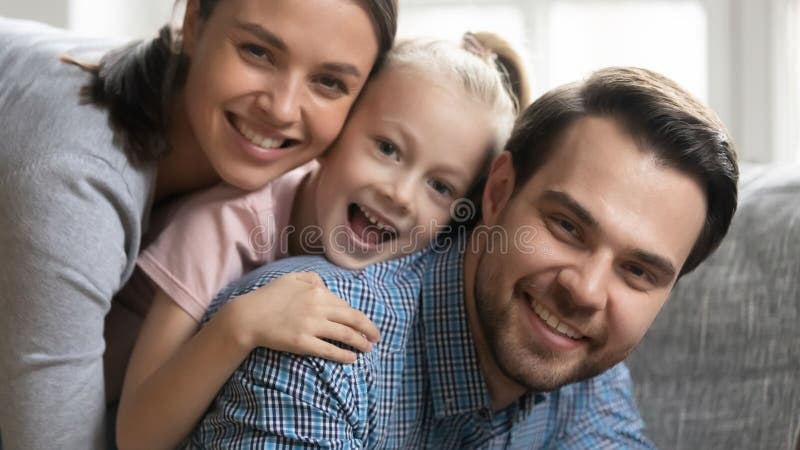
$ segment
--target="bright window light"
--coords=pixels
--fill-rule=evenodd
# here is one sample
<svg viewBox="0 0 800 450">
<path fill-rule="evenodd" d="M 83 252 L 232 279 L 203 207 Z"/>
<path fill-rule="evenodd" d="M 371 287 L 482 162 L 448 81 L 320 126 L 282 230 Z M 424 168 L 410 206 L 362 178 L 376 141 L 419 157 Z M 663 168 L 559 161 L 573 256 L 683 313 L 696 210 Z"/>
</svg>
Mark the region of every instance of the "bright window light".
<svg viewBox="0 0 800 450">
<path fill-rule="evenodd" d="M 466 4 L 456 4 L 444 6 L 429 6 L 417 3 L 413 6 L 409 6 L 400 0 L 398 36 L 423 36 L 460 41 L 464 33 L 468 31 L 487 31 L 494 32 L 505 39 L 516 49 L 521 52 L 526 52 L 525 42 L 526 38 L 523 13 L 517 5 L 509 4 L 485 3 L 479 6 Z"/>
<path fill-rule="evenodd" d="M 700 1 L 662 0 L 638 1 L 612 1 L 558 0 L 551 3 L 549 20 L 547 84 L 555 86 L 584 77 L 590 72 L 601 67 L 616 65 L 638 66 L 654 70 L 672 78 L 701 99 L 707 101 L 707 38 L 706 13 Z"/>
</svg>

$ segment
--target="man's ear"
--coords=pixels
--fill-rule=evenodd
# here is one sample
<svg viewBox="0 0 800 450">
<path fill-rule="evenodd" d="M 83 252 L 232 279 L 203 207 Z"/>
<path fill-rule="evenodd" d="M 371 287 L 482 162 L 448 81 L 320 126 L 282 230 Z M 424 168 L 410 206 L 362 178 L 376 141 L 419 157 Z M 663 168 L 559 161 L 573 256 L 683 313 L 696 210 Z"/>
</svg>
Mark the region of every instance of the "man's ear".
<svg viewBox="0 0 800 450">
<path fill-rule="evenodd" d="M 182 26 L 183 53 L 190 57 L 193 55 L 201 30 L 203 19 L 199 17 L 200 0 L 187 0 L 186 9 Z"/>
<path fill-rule="evenodd" d="M 508 203 L 514 191 L 515 177 L 515 172 L 513 166 L 511 153 L 503 150 L 495 159 L 492 164 L 482 197 L 482 212 L 483 224 L 490 226 L 496 224 L 499 216 Z"/>
</svg>

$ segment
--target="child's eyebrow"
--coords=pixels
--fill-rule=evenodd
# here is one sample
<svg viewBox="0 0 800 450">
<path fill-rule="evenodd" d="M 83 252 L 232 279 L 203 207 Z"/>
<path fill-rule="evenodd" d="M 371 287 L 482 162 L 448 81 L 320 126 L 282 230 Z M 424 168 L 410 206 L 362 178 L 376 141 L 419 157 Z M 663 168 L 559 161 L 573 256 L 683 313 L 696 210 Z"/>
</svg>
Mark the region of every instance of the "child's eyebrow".
<svg viewBox="0 0 800 450">
<path fill-rule="evenodd" d="M 403 147 L 409 148 L 410 147 L 417 147 L 420 141 L 416 135 L 405 125 L 404 121 L 395 118 L 384 116 L 380 120 L 395 129 L 399 134 L 403 141 Z"/>
<path fill-rule="evenodd" d="M 468 173 L 459 166 L 440 166 L 436 168 L 436 171 L 442 174 L 452 176 L 458 179 L 465 184 L 470 184 L 471 180 Z"/>
</svg>

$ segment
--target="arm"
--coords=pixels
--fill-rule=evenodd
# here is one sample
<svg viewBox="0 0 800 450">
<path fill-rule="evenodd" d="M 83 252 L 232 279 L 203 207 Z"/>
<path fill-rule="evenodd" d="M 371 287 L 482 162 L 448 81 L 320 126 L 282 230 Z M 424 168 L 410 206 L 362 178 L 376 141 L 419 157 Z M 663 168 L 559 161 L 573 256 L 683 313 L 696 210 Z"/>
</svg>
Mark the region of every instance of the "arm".
<svg viewBox="0 0 800 450">
<path fill-rule="evenodd" d="M 356 358 L 353 353 L 326 342 L 322 338 L 337 339 L 363 351 L 369 351 L 371 345 L 361 333 L 377 339 L 377 331 L 365 316 L 328 292 L 316 276 L 309 274 L 287 275 L 242 296 L 241 300 L 225 304 L 220 312 L 198 332 L 198 324 L 213 295 L 228 281 L 240 277 L 245 267 L 263 258 L 250 243 L 250 232 L 260 219 L 251 204 L 269 204 L 269 189 L 247 193 L 222 185 L 191 197 L 179 206 L 155 242 L 142 253 L 138 264 L 159 288 L 134 350 L 124 384 L 118 419 L 118 445 L 123 448 L 172 448 L 189 432 L 205 410 L 218 389 L 253 348 L 261 346 L 304 354 L 314 354 L 350 363 Z"/>
<path fill-rule="evenodd" d="M 139 221 L 121 174 L 112 170 L 102 161 L 65 156 L 3 174 L 0 178 L 0 330 L 0 371 L 3 381 L 0 391 L 0 426 L 4 448 L 8 450 L 32 448 L 106 448 L 105 433 L 106 406 L 103 386 L 104 316 L 129 264 L 127 242 L 138 240 L 131 225 Z"/>
<path fill-rule="evenodd" d="M 369 415 L 373 413 L 371 396 L 376 384 L 377 353 L 361 354 L 352 365 L 335 364 L 321 359 L 280 352 L 261 347 L 253 350 L 219 392 L 208 412 L 192 434 L 188 448 L 310 448 L 363 449 L 369 436 Z"/>
<path fill-rule="evenodd" d="M 355 353 L 326 342 L 323 338 L 336 339 L 362 351 L 370 351 L 371 345 L 367 339 L 377 340 L 377 329 L 362 313 L 351 308 L 343 301 L 329 292 L 314 273 L 298 273 L 285 275 L 224 305 L 214 317 L 196 333 L 198 324 L 161 291 L 156 296 L 141 331 L 128 368 L 119 409 L 117 437 L 119 448 L 173 448 L 185 438 L 206 410 L 217 392 L 251 350 L 257 347 L 266 347 L 303 354 L 312 354 L 347 362 L 355 360 Z"/>
<path fill-rule="evenodd" d="M 218 394 L 212 407 L 190 437 L 188 448 L 225 448 L 229 449 L 282 448 L 365 449 L 370 438 L 369 417 L 371 411 L 369 400 L 371 387 L 368 381 L 377 363 L 371 359 L 372 354 L 362 355 L 354 365 L 338 365 L 318 359 L 277 352 L 260 347 L 252 353 Z"/>
</svg>

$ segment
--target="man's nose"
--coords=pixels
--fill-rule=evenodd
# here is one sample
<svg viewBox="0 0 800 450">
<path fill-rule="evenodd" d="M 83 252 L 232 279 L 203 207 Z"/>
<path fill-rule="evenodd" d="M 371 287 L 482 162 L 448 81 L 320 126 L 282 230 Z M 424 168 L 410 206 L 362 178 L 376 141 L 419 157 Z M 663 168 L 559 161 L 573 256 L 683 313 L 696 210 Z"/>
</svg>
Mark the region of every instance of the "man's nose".
<svg viewBox="0 0 800 450">
<path fill-rule="evenodd" d="M 595 310 L 601 310 L 605 308 L 608 299 L 609 283 L 613 274 L 613 256 L 600 252 L 588 254 L 574 264 L 561 270 L 558 277 L 558 281 L 569 293 L 574 307 Z"/>
</svg>

